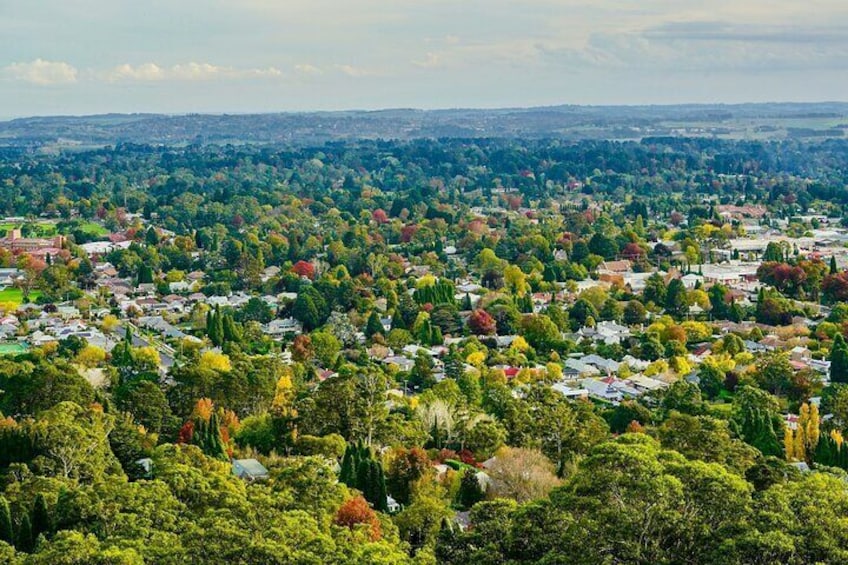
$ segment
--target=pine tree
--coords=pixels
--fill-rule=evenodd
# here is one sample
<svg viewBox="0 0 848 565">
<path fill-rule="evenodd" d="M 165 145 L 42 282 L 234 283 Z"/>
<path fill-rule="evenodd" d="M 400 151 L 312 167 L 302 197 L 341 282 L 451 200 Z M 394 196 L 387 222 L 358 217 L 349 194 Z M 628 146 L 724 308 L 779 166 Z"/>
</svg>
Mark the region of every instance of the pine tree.
<svg viewBox="0 0 848 565">
<path fill-rule="evenodd" d="M 466 293 L 463 299 L 461 309 L 464 311 L 470 311 L 473 309 L 471 300 L 470 295 L 469 293 Z"/>
<path fill-rule="evenodd" d="M 469 509 L 475 504 L 483 499 L 485 495 L 477 477 L 477 472 L 472 469 L 467 469 L 462 476 L 457 498 L 458 503 L 465 509 Z"/>
<path fill-rule="evenodd" d="M 367 321 L 365 330 L 365 334 L 368 338 L 372 338 L 375 334 L 382 334 L 384 331 L 380 318 L 376 311 L 372 311 Z"/>
<path fill-rule="evenodd" d="M 27 553 L 31 553 L 34 548 L 35 542 L 33 535 L 30 519 L 28 514 L 24 513 L 19 524 L 15 542 L 15 547 L 20 551 Z"/>
<path fill-rule="evenodd" d="M 848 382 L 848 345 L 840 332 L 835 337 L 830 356 L 830 377 L 832 383 L 844 383 Z"/>
<path fill-rule="evenodd" d="M 9 544 L 13 544 L 14 539 L 10 508 L 7 499 L 0 495 L 0 540 Z"/>
<path fill-rule="evenodd" d="M 40 534 L 49 535 L 52 531 L 51 519 L 45 498 L 42 493 L 38 493 L 35 499 L 32 514 L 32 518 L 31 522 L 33 538 L 37 539 Z"/>
</svg>

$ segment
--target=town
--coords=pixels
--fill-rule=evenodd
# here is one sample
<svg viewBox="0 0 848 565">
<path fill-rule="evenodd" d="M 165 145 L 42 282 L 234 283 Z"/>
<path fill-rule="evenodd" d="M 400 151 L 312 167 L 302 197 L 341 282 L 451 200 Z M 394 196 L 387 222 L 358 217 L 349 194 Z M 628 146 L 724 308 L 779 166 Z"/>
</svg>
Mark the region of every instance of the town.
<svg viewBox="0 0 848 565">
<path fill-rule="evenodd" d="M 688 502 L 688 486 L 669 493 L 662 513 L 683 520 L 681 505 L 694 504 L 686 552 L 721 551 L 710 529 L 744 530 L 739 521 L 750 519 L 764 536 L 770 526 L 762 515 L 769 496 L 830 496 L 837 505 L 847 500 L 848 456 L 841 437 L 848 423 L 848 236 L 843 189 L 828 190 L 827 175 L 747 162 L 751 149 L 737 141 L 684 143 L 659 139 L 615 144 L 495 141 L 362 142 L 293 150 L 224 146 L 173 148 L 125 146 L 63 156 L 12 153 L 2 158 L 4 217 L 0 242 L 0 461 L 9 502 L 0 499 L 0 538 L 26 554 L 71 531 L 102 532 L 79 525 L 69 493 L 85 488 L 105 498 L 109 477 L 120 477 L 137 498 L 165 493 L 174 514 L 200 516 L 216 525 L 204 534 L 150 529 L 175 543 L 134 549 L 154 563 L 160 550 L 176 560 L 229 527 L 245 530 L 243 518 L 212 517 L 202 508 L 209 491 L 233 490 L 232 497 L 269 497 L 267 512 L 304 518 L 315 536 L 355 536 L 330 561 L 347 551 L 388 552 L 391 563 L 428 555 L 442 563 L 467 563 L 484 551 L 529 561 L 587 550 L 587 564 L 619 542 L 622 562 L 642 562 L 630 536 L 655 489 L 701 481 L 716 489 L 715 500 Z M 570 541 L 522 550 L 485 537 L 492 528 L 526 539 L 529 527 L 570 534 Z M 829 546 L 812 549 L 801 532 L 785 555 L 836 562 L 845 550 L 835 521 Z M 596 507 L 612 481 L 628 500 L 615 519 Z M 762 545 L 744 541 L 740 532 L 729 563 L 748 563 Z M 844 159 L 845 149 L 808 142 L 808 159 Z M 571 526 L 555 527 L 533 509 L 539 506 Z M 801 530 L 812 517 L 781 509 Z M 209 476 L 180 487 L 178 481 L 198 470 Z M 777 144 L 759 147 L 777 156 L 794 148 Z M 652 562 L 666 562 L 668 547 L 655 547 Z M 113 537 L 127 551 L 131 532 Z M 732 508 L 716 518 L 712 504 Z M 265 562 L 257 545 L 252 562 Z"/>
</svg>

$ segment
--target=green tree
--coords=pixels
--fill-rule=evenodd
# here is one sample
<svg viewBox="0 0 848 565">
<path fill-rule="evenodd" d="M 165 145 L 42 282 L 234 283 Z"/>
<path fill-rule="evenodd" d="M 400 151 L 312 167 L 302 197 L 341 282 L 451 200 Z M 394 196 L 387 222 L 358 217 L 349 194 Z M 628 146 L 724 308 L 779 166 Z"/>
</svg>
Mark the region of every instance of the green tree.
<svg viewBox="0 0 848 565">
<path fill-rule="evenodd" d="M 31 525 L 33 538 L 37 539 L 39 535 L 43 534 L 47 536 L 51 534 L 53 529 L 51 516 L 43 493 L 38 493 L 33 504 Z"/>
<path fill-rule="evenodd" d="M 643 299 L 646 304 L 651 302 L 657 305 L 664 305 L 666 301 L 666 295 L 667 289 L 665 281 L 661 275 L 657 273 L 655 273 L 646 280 L 646 285 L 643 291 Z"/>
<path fill-rule="evenodd" d="M 5 542 L 11 545 L 14 543 L 14 538 L 12 521 L 9 503 L 5 497 L 0 496 L 0 542 Z"/>
<path fill-rule="evenodd" d="M 743 386 L 737 392 L 733 402 L 732 421 L 740 437 L 747 443 L 760 450 L 764 455 L 780 457 L 783 453 L 782 443 L 783 435 L 783 423 L 776 399 L 767 392 L 750 386 Z"/>
<path fill-rule="evenodd" d="M 23 513 L 18 526 L 15 542 L 15 546 L 20 552 L 31 553 L 35 547 L 35 538 L 33 534 L 30 518 L 28 513 Z"/>
<path fill-rule="evenodd" d="M 561 340 L 561 337 L 559 329 L 548 316 L 541 314 L 531 314 L 524 318 L 521 323 L 523 334 L 529 344 L 537 350 L 546 350 L 551 348 Z"/>
<path fill-rule="evenodd" d="M 837 333 L 831 348 L 830 359 L 831 364 L 830 369 L 830 378 L 833 383 L 848 383 L 848 345 L 841 333 Z"/>
<path fill-rule="evenodd" d="M 473 469 L 467 469 L 463 472 L 457 496 L 457 502 L 463 509 L 469 509 L 485 498 L 485 493 L 477 476 L 478 472 Z"/>
<path fill-rule="evenodd" d="M 688 312 L 688 306 L 686 289 L 683 283 L 680 279 L 673 279 L 668 285 L 664 303 L 667 311 L 673 316 L 682 317 Z"/>
<path fill-rule="evenodd" d="M 569 311 L 569 318 L 571 325 L 571 329 L 575 331 L 586 324 L 588 319 L 598 320 L 599 316 L 598 312 L 592 303 L 585 299 L 579 298 L 574 304 Z"/>
<path fill-rule="evenodd" d="M 631 300 L 626 305 L 623 312 L 623 320 L 625 324 L 632 325 L 637 325 L 642 324 L 646 321 L 647 312 L 643 304 L 637 300 Z"/>
<path fill-rule="evenodd" d="M 372 311 L 368 318 L 365 330 L 365 334 L 368 338 L 372 338 L 374 335 L 381 334 L 385 333 L 384 329 L 380 320 L 380 318 L 376 311 Z"/>
</svg>

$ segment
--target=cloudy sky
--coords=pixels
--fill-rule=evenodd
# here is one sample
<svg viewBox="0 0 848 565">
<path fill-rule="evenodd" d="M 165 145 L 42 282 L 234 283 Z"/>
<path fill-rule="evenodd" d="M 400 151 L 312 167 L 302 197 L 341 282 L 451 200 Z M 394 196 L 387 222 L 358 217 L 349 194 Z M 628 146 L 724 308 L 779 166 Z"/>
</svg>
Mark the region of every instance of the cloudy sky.
<svg viewBox="0 0 848 565">
<path fill-rule="evenodd" d="M 848 100 L 848 2 L 841 0 L 523 0 L 0 0 L 0 117 L 113 112 L 239 112 L 404 107 L 430 108 L 523 106 L 557 104 L 657 104 L 691 102 L 796 101 Z"/>
</svg>

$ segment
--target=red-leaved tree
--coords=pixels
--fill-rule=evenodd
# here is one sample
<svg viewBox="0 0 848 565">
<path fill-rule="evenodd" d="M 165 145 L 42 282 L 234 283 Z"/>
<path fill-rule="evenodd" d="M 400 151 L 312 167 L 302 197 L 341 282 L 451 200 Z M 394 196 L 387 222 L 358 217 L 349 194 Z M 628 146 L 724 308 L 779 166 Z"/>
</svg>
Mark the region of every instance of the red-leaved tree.
<svg viewBox="0 0 848 565">
<path fill-rule="evenodd" d="M 496 321 L 487 311 L 480 309 L 473 311 L 468 320 L 469 329 L 476 335 L 491 335 L 495 333 L 497 326 Z"/>
<path fill-rule="evenodd" d="M 313 280 L 315 276 L 315 268 L 313 264 L 306 261 L 300 260 L 292 266 L 292 271 L 299 276 L 308 278 L 311 280 Z"/>
<path fill-rule="evenodd" d="M 336 525 L 353 529 L 360 525 L 364 525 L 369 526 L 371 540 L 376 541 L 380 539 L 381 535 L 380 524 L 376 513 L 362 496 L 356 496 L 344 502 L 338 509 L 334 518 L 334 522 Z"/>
</svg>

